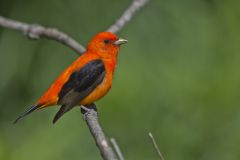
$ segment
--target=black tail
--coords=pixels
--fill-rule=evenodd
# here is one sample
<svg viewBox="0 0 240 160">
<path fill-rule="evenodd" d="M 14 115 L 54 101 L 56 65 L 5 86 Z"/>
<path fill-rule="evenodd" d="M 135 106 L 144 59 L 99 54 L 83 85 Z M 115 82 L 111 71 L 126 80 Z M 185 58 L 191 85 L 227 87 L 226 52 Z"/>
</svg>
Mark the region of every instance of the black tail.
<svg viewBox="0 0 240 160">
<path fill-rule="evenodd" d="M 35 105 L 29 108 L 18 117 L 13 123 L 16 124 L 19 120 L 23 118 L 34 111 L 35 110 L 41 106 L 42 105 Z"/>
<path fill-rule="evenodd" d="M 63 105 L 62 105 L 60 109 L 56 114 L 52 122 L 54 123 L 52 124 L 56 123 L 56 122 L 62 115 L 63 117 L 63 113 L 64 114 L 73 108 L 75 106 Z"/>
</svg>

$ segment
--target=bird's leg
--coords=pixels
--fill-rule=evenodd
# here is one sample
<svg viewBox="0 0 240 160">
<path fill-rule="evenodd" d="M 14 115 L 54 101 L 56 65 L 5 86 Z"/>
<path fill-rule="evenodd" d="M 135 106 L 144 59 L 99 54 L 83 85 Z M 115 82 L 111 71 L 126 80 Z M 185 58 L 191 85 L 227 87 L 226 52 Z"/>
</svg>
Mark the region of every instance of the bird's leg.
<svg viewBox="0 0 240 160">
<path fill-rule="evenodd" d="M 92 111 L 96 113 L 97 115 L 97 109 L 95 104 L 92 104 L 84 106 L 82 104 L 80 107 L 81 112 L 83 115 L 83 119 L 86 120 L 86 118 L 87 114 L 88 114 Z"/>
</svg>

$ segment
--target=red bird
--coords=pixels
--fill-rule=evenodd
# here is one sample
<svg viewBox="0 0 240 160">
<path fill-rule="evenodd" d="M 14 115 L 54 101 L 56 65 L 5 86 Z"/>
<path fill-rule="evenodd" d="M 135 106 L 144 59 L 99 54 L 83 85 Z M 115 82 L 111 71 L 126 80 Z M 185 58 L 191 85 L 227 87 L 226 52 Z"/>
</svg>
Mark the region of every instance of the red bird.
<svg viewBox="0 0 240 160">
<path fill-rule="evenodd" d="M 14 123 L 17 123 L 19 119 L 23 118 L 37 109 L 41 109 L 49 106 L 56 105 L 61 105 L 60 109 L 54 117 L 53 122 L 54 123 L 65 113 L 72 109 L 75 105 L 89 105 L 96 101 L 105 95 L 110 90 L 112 83 L 113 75 L 117 61 L 117 58 L 120 45 L 126 43 L 127 40 L 118 38 L 116 35 L 110 32 L 101 32 L 96 35 L 90 42 L 85 53 L 77 59 L 66 69 L 62 73 L 36 103 L 17 118 Z"/>
</svg>

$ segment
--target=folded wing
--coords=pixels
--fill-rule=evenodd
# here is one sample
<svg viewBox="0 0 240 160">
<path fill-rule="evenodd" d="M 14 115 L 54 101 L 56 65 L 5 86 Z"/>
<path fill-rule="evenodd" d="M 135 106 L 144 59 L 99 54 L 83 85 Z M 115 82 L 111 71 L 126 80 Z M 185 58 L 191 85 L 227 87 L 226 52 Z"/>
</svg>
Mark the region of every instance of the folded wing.
<svg viewBox="0 0 240 160">
<path fill-rule="evenodd" d="M 104 64 L 101 59 L 97 59 L 91 61 L 86 64 L 80 69 L 72 73 L 67 82 L 65 83 L 58 96 L 59 96 L 58 105 L 62 105 L 59 111 L 58 112 L 55 116 L 53 122 L 54 123 L 65 113 L 71 109 L 92 92 L 103 80 L 105 76 L 105 69 Z"/>
</svg>

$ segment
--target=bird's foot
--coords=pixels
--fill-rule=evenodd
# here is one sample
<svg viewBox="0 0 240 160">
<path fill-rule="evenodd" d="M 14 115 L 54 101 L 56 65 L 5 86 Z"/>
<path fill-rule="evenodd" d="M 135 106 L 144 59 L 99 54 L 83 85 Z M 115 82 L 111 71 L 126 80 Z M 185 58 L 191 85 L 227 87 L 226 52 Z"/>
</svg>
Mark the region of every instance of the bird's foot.
<svg viewBox="0 0 240 160">
<path fill-rule="evenodd" d="M 91 112 L 95 112 L 96 115 L 97 113 L 97 109 L 95 104 L 91 104 L 89 105 L 83 106 L 82 104 L 80 107 L 82 115 L 83 113 L 83 117 L 84 121 L 86 121 L 87 115 L 91 113 Z"/>
</svg>

